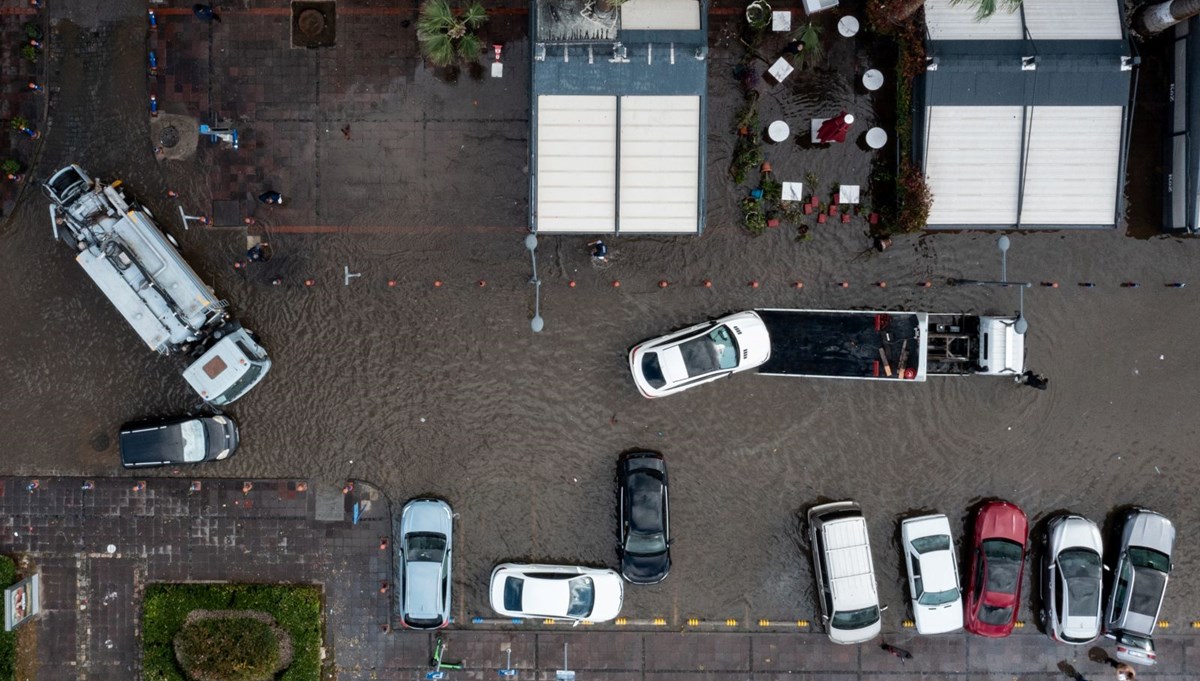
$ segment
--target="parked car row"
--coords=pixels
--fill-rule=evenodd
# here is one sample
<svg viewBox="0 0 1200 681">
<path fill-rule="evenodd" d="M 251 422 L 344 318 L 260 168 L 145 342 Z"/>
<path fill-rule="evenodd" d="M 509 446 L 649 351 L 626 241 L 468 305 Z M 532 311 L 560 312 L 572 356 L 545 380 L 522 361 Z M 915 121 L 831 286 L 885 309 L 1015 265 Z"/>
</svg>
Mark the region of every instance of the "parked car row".
<svg viewBox="0 0 1200 681">
<path fill-rule="evenodd" d="M 1103 633 L 1117 641 L 1117 659 L 1140 664 L 1154 664 L 1153 637 L 1170 572 L 1175 530 L 1170 520 L 1155 512 L 1137 507 L 1122 515 L 1106 610 L 1102 605 L 1105 566 L 1102 536 L 1096 524 L 1078 515 L 1062 514 L 1050 519 L 1042 536 L 1039 621 L 1050 638 L 1066 644 L 1087 645 Z M 968 584 L 964 603 L 950 523 L 945 515 L 935 514 L 906 519 L 901 524 L 901 540 L 915 629 L 920 634 L 946 633 L 963 628 L 980 636 L 1001 637 L 1011 634 L 1018 617 L 1021 585 L 1029 535 L 1026 516 L 1017 506 L 1003 500 L 984 503 L 973 517 L 973 535 L 969 550 Z M 871 640 L 880 632 L 881 611 L 866 523 L 859 505 L 849 500 L 814 506 L 808 513 L 808 526 L 822 619 L 829 637 L 834 643 L 853 644 Z"/>
<path fill-rule="evenodd" d="M 489 586 L 489 599 L 492 609 L 504 617 L 603 622 L 618 618 L 623 602 L 623 579 L 633 584 L 655 584 L 666 578 L 671 568 L 668 479 L 665 461 L 659 452 L 637 451 L 621 455 L 617 469 L 620 572 L 603 568 L 564 565 L 501 563 L 492 570 Z M 450 620 L 453 513 L 446 501 L 424 498 L 408 502 L 401 511 L 399 549 L 401 622 L 406 628 L 435 629 L 446 626 Z"/>
</svg>

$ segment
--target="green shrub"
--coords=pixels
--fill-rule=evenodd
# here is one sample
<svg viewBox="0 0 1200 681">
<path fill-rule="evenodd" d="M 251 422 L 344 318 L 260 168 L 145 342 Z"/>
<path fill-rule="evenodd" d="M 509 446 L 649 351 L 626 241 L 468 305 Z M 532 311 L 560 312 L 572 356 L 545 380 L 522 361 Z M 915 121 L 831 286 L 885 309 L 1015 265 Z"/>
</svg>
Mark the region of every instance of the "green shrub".
<svg viewBox="0 0 1200 681">
<path fill-rule="evenodd" d="M 14 681 L 16 677 L 16 631 L 6 632 L 0 631 L 0 681 Z M 17 582 L 17 571 L 15 562 L 7 556 L 0 556 L 0 590 L 5 589 Z"/>
<path fill-rule="evenodd" d="M 248 617 L 204 619 L 185 625 L 175 638 L 176 655 L 181 665 L 190 675 L 234 681 L 250 681 L 271 675 L 279 664 L 280 654 L 277 638 L 268 624 Z"/>
<path fill-rule="evenodd" d="M 318 681 L 321 677 L 320 649 L 322 644 L 321 591 L 319 587 L 298 585 L 173 584 L 157 584 L 146 587 L 143 610 L 143 680 L 148 681 L 186 681 L 174 657 L 173 638 L 184 626 L 187 614 L 196 609 L 223 610 L 257 610 L 270 614 L 289 635 L 293 646 L 293 662 L 280 675 L 278 681 Z"/>
<path fill-rule="evenodd" d="M 41 27 L 38 23 L 31 21 L 25 23 L 23 27 L 28 38 L 35 40 L 41 40 L 43 36 Z"/>
<path fill-rule="evenodd" d="M 21 48 L 20 53 L 23 58 L 32 63 L 36 63 L 38 58 L 38 51 L 31 45 L 26 44 Z"/>
</svg>

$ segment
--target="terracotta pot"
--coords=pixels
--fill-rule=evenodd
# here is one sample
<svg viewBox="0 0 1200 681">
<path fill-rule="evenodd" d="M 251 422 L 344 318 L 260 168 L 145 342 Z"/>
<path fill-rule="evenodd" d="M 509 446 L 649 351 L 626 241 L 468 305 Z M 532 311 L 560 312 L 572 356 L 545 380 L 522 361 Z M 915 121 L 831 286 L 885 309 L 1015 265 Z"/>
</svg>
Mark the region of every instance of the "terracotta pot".
<svg viewBox="0 0 1200 681">
<path fill-rule="evenodd" d="M 768 173 L 772 172 L 772 165 L 768 162 L 764 162 L 761 167 L 761 172 Z"/>
</svg>

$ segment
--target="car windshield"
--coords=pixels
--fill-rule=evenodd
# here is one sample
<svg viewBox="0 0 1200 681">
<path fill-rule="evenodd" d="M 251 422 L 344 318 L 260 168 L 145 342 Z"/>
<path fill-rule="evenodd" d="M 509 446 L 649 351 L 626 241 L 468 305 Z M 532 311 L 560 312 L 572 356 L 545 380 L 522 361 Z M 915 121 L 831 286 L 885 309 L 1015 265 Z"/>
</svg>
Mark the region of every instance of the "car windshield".
<svg viewBox="0 0 1200 681">
<path fill-rule="evenodd" d="M 591 613 L 594 602 L 594 589 L 593 580 L 589 577 L 580 577 L 570 580 L 570 601 L 567 614 L 572 617 L 585 618 Z"/>
<path fill-rule="evenodd" d="M 184 422 L 180 426 L 183 448 L 183 461 L 188 462 L 199 462 L 204 460 L 207 448 L 206 435 L 203 423 L 197 419 Z"/>
<path fill-rule="evenodd" d="M 959 590 L 955 588 L 939 592 L 923 592 L 918 599 L 918 603 L 928 606 L 935 606 L 953 602 L 959 597 Z"/>
<path fill-rule="evenodd" d="M 1063 578 L 1066 582 L 1068 599 L 1066 616 L 1095 616 L 1098 610 L 1101 580 L 1101 563 L 1099 555 L 1092 551 L 1081 549 L 1072 549 L 1061 552 L 1058 561 Z"/>
<path fill-rule="evenodd" d="M 520 578 L 511 576 L 506 578 L 503 597 L 505 609 L 511 611 L 521 611 L 523 608 L 523 602 L 522 597 L 524 580 Z"/>
<path fill-rule="evenodd" d="M 864 628 L 873 624 L 879 620 L 879 610 L 876 605 L 856 611 L 840 611 L 835 613 L 831 620 L 831 626 L 836 629 L 849 630 Z"/>
<path fill-rule="evenodd" d="M 1019 586 L 1019 581 L 1022 564 L 1022 547 L 1015 542 L 999 539 L 983 541 L 983 553 L 985 558 L 987 571 L 986 580 L 986 587 L 989 592 L 1008 594 L 1015 594 Z"/>
<path fill-rule="evenodd" d="M 985 604 L 983 604 L 979 612 L 979 620 L 984 623 L 992 625 L 1004 625 L 1010 622 L 1013 611 L 1013 607 L 995 607 Z"/>
<path fill-rule="evenodd" d="M 630 532 L 626 540 L 625 549 L 626 553 L 638 555 L 645 555 L 660 554 L 666 550 L 667 544 L 663 533 L 645 533 L 633 531 L 635 532 Z"/>
<path fill-rule="evenodd" d="M 657 389 L 663 387 L 666 382 L 662 372 L 657 353 L 651 352 L 643 356 L 641 366 L 643 377 L 650 386 Z"/>
<path fill-rule="evenodd" d="M 1157 618 L 1159 605 L 1161 601 L 1167 578 L 1164 573 L 1154 569 L 1142 567 L 1135 567 L 1132 593 L 1130 599 L 1129 607 L 1132 612 L 1152 618 Z"/>
<path fill-rule="evenodd" d="M 704 335 L 681 344 L 680 350 L 689 377 L 694 377 L 720 370 L 736 368 L 738 361 L 738 347 L 727 326 L 721 325 Z"/>
<path fill-rule="evenodd" d="M 246 372 L 218 397 L 227 402 L 237 398 L 256 382 L 262 373 L 262 367 L 258 364 L 252 363 L 248 365 Z"/>
<path fill-rule="evenodd" d="M 913 539 L 911 542 L 914 550 L 921 554 L 933 551 L 950 549 L 950 537 L 946 535 L 936 535 Z"/>
<path fill-rule="evenodd" d="M 444 536 L 432 533 L 414 533 L 407 536 L 406 556 L 409 562 L 429 562 L 440 563 L 445 555 L 446 541 Z"/>
<path fill-rule="evenodd" d="M 1130 561 L 1134 567 L 1141 568 L 1148 568 L 1166 573 L 1170 572 L 1170 560 L 1168 556 L 1155 550 L 1138 547 L 1130 547 L 1128 551 Z"/>
</svg>

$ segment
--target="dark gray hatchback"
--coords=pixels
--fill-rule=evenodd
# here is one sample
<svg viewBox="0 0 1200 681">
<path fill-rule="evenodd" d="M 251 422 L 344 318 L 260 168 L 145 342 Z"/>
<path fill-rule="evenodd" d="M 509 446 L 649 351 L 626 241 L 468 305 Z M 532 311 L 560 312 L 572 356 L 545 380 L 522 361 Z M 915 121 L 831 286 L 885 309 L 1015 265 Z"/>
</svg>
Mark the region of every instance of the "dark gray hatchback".
<svg viewBox="0 0 1200 681">
<path fill-rule="evenodd" d="M 125 424 L 120 430 L 119 437 L 120 454 L 122 465 L 127 468 L 139 468 L 203 462 L 226 459 L 236 451 L 239 441 L 237 425 L 229 416 L 182 417 L 157 421 L 150 421 Z"/>
</svg>

